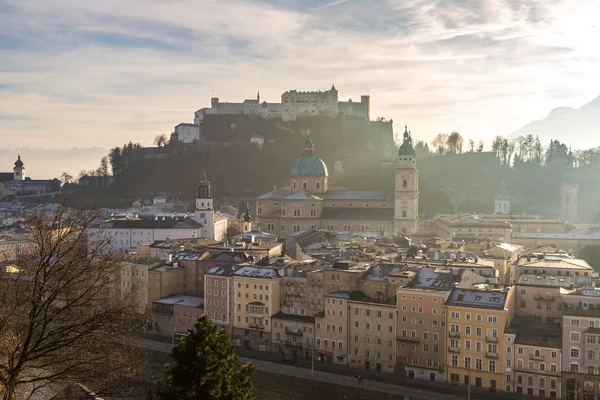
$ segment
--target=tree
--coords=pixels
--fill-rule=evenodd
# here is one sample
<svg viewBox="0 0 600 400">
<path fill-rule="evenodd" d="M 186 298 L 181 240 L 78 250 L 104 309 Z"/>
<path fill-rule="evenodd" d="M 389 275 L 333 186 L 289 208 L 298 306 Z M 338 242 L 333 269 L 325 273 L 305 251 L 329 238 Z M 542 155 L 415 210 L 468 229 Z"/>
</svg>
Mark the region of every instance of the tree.
<svg viewBox="0 0 600 400">
<path fill-rule="evenodd" d="M 73 177 L 67 172 L 63 172 L 61 175 L 61 180 L 64 185 L 71 183 L 73 181 Z"/>
<path fill-rule="evenodd" d="M 463 145 L 463 137 L 457 131 L 453 131 L 447 138 L 447 142 L 446 143 L 448 150 L 449 154 L 458 154 L 462 153 Z"/>
<path fill-rule="evenodd" d="M 164 147 L 168 145 L 169 141 L 166 134 L 159 134 L 161 135 L 157 135 L 154 139 L 154 144 L 159 147 Z"/>
<path fill-rule="evenodd" d="M 108 395 L 122 391 L 123 386 L 138 373 L 137 369 L 140 364 L 134 348 L 123 345 L 123 341 L 135 333 L 135 306 L 133 294 L 115 295 L 120 268 L 117 257 L 106 251 L 111 240 L 98 230 L 89 236 L 89 230 L 100 215 L 97 211 L 72 210 L 60 205 L 55 211 L 38 211 L 27 216 L 26 223 L 30 231 L 31 243 L 9 259 L 2 260 L 4 266 L 0 274 L 0 397 L 5 400 L 32 396 L 47 385 L 82 383 L 100 395 Z M 8 262 L 15 267 L 6 268 Z"/>
<path fill-rule="evenodd" d="M 426 156 L 430 154 L 430 152 L 428 144 L 422 140 L 420 140 L 415 144 L 414 149 L 417 156 Z"/>
<path fill-rule="evenodd" d="M 479 153 L 483 152 L 484 144 L 484 142 L 480 140 L 478 144 L 476 152 L 477 151 Z"/>
<path fill-rule="evenodd" d="M 473 139 L 468 139 L 468 151 L 472 153 L 475 149 L 475 143 Z"/>
<path fill-rule="evenodd" d="M 159 384 L 154 393 L 150 393 L 149 397 L 153 399 L 166 400 L 189 400 L 193 399 L 220 400 L 254 400 L 254 396 L 251 378 L 255 368 L 251 363 L 242 364 L 236 354 L 226 330 L 218 328 L 207 315 L 202 315 L 196 322 L 194 328 L 172 351 L 172 357 L 175 362 L 175 366 L 165 365 L 165 381 Z"/>
<path fill-rule="evenodd" d="M 501 152 L 504 140 L 505 139 L 501 136 L 496 136 L 496 137 L 492 143 L 492 150 L 495 154 L 497 159 L 501 162 L 503 158 Z"/>
<path fill-rule="evenodd" d="M 447 142 L 448 136 L 447 134 L 441 133 L 440 133 L 433 139 L 432 144 L 435 149 L 436 149 L 439 155 L 443 155 L 445 151 L 445 147 Z"/>
</svg>

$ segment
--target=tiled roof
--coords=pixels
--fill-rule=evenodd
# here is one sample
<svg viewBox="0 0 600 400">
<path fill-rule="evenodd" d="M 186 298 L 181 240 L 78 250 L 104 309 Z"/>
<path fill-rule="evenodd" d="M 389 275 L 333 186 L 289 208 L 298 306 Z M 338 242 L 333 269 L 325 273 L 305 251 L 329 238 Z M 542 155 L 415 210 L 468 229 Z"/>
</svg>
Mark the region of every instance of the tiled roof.
<svg viewBox="0 0 600 400">
<path fill-rule="evenodd" d="M 507 294 L 506 292 L 494 291 L 484 291 L 454 288 L 450 294 L 446 302 L 446 305 L 489 309 L 504 310 Z"/>
<path fill-rule="evenodd" d="M 394 217 L 394 208 L 355 208 L 351 207 L 347 208 L 327 207 L 323 209 L 321 216 L 322 219 L 357 219 L 366 220 L 391 221 Z M 377 227 L 371 227 L 374 229 Z"/>
</svg>

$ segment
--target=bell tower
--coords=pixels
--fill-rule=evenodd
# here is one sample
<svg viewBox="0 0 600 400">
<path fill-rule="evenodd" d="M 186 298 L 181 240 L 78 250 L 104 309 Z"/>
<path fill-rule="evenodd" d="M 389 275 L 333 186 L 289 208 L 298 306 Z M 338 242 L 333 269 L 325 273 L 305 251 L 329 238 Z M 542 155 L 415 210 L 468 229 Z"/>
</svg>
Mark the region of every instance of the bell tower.
<svg viewBox="0 0 600 400">
<path fill-rule="evenodd" d="M 202 178 L 199 182 L 198 187 L 198 192 L 196 200 L 196 205 L 194 215 L 194 220 L 202 225 L 202 237 L 207 238 L 214 239 L 214 215 L 212 191 L 210 181 L 209 182 L 206 175 L 204 172 Z"/>
<path fill-rule="evenodd" d="M 14 164 L 13 173 L 13 180 L 16 181 L 21 181 L 25 179 L 24 166 L 24 164 L 21 159 L 20 154 L 19 154 L 17 159 Z"/>
<path fill-rule="evenodd" d="M 394 234 L 398 235 L 412 233 L 417 230 L 419 189 L 418 186 L 418 171 L 416 167 L 416 154 L 412 144 L 411 134 L 405 124 L 405 129 L 403 142 L 399 149 L 396 169 L 394 211 Z"/>
</svg>

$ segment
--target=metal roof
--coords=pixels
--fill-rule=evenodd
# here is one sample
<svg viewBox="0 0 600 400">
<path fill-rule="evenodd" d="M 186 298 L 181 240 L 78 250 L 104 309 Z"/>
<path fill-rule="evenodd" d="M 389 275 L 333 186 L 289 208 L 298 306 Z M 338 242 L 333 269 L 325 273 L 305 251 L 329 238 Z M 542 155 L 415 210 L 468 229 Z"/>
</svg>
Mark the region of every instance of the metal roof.
<svg viewBox="0 0 600 400">
<path fill-rule="evenodd" d="M 499 310 L 504 310 L 506 300 L 507 296 L 507 292 L 493 291 L 484 291 L 465 289 L 454 288 L 450 294 L 446 302 L 446 305 L 458 306 L 476 308 L 494 309 Z"/>
<path fill-rule="evenodd" d="M 518 285 L 528 286 L 551 287 L 555 287 L 570 288 L 571 286 L 576 287 L 588 287 L 592 286 L 592 277 L 565 275 L 551 275 L 543 274 L 539 275 L 535 274 L 520 274 L 517 280 Z"/>
<path fill-rule="evenodd" d="M 443 291 L 448 291 L 453 289 L 457 283 L 461 283 L 462 275 L 465 270 L 453 269 L 443 270 L 428 266 L 424 266 L 419 271 L 417 275 L 407 286 L 413 288 L 418 288 Z"/>
<path fill-rule="evenodd" d="M 239 277 L 247 277 L 268 279 L 279 278 L 280 276 L 277 270 L 270 268 L 262 268 L 250 266 L 243 266 L 238 270 L 233 273 L 234 276 Z"/>
<path fill-rule="evenodd" d="M 204 305 L 204 298 L 191 296 L 175 295 L 170 296 L 153 301 L 153 303 L 163 304 L 170 305 L 179 305 L 189 307 L 198 308 Z"/>
</svg>

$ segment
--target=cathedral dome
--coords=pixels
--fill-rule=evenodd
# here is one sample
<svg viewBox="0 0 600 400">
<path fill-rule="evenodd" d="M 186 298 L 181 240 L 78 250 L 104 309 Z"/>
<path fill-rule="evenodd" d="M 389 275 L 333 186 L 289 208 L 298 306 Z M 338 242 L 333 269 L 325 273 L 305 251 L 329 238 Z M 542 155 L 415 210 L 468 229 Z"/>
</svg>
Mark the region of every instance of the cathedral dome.
<svg viewBox="0 0 600 400">
<path fill-rule="evenodd" d="M 290 176 L 302 176 L 306 175 L 317 176 L 328 176 L 328 173 L 326 165 L 321 159 L 315 156 L 314 145 L 310 138 L 310 132 L 307 133 L 307 138 L 304 145 L 302 155 L 296 159 L 292 165 L 290 172 Z"/>
<path fill-rule="evenodd" d="M 22 168 L 24 164 L 21 159 L 20 155 L 18 155 L 18 158 L 14 164 L 16 168 Z"/>
<path fill-rule="evenodd" d="M 314 156 L 302 156 L 297 158 L 292 165 L 290 172 L 291 177 L 292 176 L 310 175 L 317 176 L 328 176 L 328 171 L 325 162 L 319 158 L 313 155 Z"/>
</svg>

